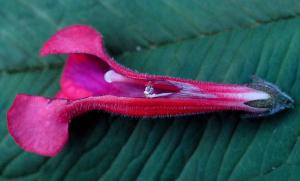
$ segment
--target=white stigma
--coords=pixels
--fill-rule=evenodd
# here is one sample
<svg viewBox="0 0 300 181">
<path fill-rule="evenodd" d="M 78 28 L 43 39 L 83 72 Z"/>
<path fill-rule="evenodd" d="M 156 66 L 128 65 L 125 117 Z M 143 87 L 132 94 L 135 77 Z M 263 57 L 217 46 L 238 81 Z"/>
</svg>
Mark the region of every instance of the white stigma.
<svg viewBox="0 0 300 181">
<path fill-rule="evenodd" d="M 104 80 L 109 83 L 116 82 L 121 82 L 127 80 L 127 78 L 118 73 L 117 74 L 114 70 L 111 70 L 107 71 L 104 75 Z"/>
</svg>

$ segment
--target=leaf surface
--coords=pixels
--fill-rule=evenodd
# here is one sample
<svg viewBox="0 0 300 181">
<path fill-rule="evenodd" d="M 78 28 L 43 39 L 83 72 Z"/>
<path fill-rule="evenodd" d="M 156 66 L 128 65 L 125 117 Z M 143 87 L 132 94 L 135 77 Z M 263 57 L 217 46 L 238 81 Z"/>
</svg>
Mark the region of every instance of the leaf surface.
<svg viewBox="0 0 300 181">
<path fill-rule="evenodd" d="M 300 180 L 300 143 L 298 137 L 300 132 L 299 111 L 300 94 L 300 64 L 299 60 L 300 50 L 300 3 L 296 1 L 288 1 L 275 2 L 271 0 L 249 1 L 168 1 L 116 1 L 112 0 L 94 1 L 40 1 L 2 0 L 0 10 L 0 85 L 1 89 L 0 114 L 0 180 L 99 180 L 134 180 L 241 180 Z M 64 57 L 54 56 L 44 59 L 38 58 L 38 51 L 44 41 L 60 28 L 75 23 L 88 24 L 102 32 L 109 51 L 120 63 L 141 72 L 168 75 L 200 80 L 230 83 L 246 83 L 250 81 L 250 76 L 255 75 L 272 82 L 280 87 L 295 99 L 295 109 L 260 120 L 241 119 L 237 113 L 220 113 L 194 116 L 156 119 L 130 118 L 99 112 L 93 112 L 75 119 L 71 125 L 69 142 L 65 149 L 57 157 L 47 158 L 24 152 L 18 147 L 7 132 L 6 123 L 6 112 L 17 93 L 51 96 L 59 89 L 58 83 Z"/>
</svg>

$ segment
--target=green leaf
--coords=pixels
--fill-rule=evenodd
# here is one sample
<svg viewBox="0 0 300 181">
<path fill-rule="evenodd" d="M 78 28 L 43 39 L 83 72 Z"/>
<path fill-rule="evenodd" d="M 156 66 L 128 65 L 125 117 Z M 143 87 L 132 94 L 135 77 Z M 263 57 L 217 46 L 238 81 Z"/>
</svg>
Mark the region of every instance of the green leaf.
<svg viewBox="0 0 300 181">
<path fill-rule="evenodd" d="M 0 111 L 0 180 L 113 180 L 117 179 L 124 180 L 233 180 L 300 180 L 300 144 L 299 140 L 300 126 L 299 92 L 300 88 L 300 64 L 299 60 L 300 50 L 300 2 L 289 0 L 277 2 L 273 0 L 233 1 L 214 0 L 210 1 L 179 1 L 161 0 L 124 1 L 106 0 L 75 1 L 2 0 L 0 8 L 0 81 L 1 92 Z M 53 96 L 59 88 L 58 83 L 64 57 L 54 56 L 44 59 L 38 58 L 38 51 L 44 41 L 60 28 L 74 23 L 89 24 L 103 33 L 107 47 L 113 56 L 122 64 L 142 72 L 168 75 L 200 80 L 230 83 L 247 83 L 251 75 L 256 75 L 276 84 L 296 100 L 295 109 L 263 119 L 255 120 L 240 119 L 237 113 L 220 113 L 194 116 L 152 119 L 124 117 L 101 112 L 93 112 L 73 120 L 71 126 L 69 143 L 57 157 L 47 158 L 22 151 L 8 134 L 6 126 L 6 113 L 17 93 L 26 93 L 36 95 Z"/>
</svg>

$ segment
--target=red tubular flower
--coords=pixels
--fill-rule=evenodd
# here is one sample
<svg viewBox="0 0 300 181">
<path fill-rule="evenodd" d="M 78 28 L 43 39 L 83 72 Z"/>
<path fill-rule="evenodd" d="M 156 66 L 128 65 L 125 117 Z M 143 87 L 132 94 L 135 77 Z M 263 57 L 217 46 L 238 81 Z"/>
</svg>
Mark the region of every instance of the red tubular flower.
<svg viewBox="0 0 300 181">
<path fill-rule="evenodd" d="M 43 97 L 18 94 L 7 115 L 9 132 L 20 146 L 27 151 L 47 156 L 54 156 L 62 149 L 68 138 L 68 126 L 71 120 L 76 116 L 92 110 L 100 110 L 130 116 L 144 116 L 148 117 L 167 116 L 185 115 L 217 111 L 236 110 L 250 112 L 257 116 L 269 115 L 290 107 L 293 103 L 292 99 L 271 84 L 260 80 L 258 82 L 247 85 L 236 85 L 209 83 L 164 76 L 160 76 L 137 73 L 115 62 L 105 51 L 101 34 L 87 26 L 75 25 L 63 29 L 58 32 L 46 42 L 41 51 L 42 57 L 51 54 L 69 54 L 68 60 L 65 65 L 60 83 L 61 89 L 53 99 Z"/>
</svg>

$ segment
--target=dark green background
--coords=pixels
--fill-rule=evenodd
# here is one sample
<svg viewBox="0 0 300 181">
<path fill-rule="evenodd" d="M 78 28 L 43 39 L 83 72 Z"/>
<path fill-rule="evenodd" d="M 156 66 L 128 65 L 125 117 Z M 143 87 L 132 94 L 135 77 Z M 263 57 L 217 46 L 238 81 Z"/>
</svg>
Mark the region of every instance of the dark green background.
<svg viewBox="0 0 300 181">
<path fill-rule="evenodd" d="M 83 1 L 63 0 L 59 1 L 49 0 L 0 0 L 0 168 L 0 180 L 135 180 L 236 180 L 300 180 L 300 110 L 299 106 L 300 96 L 300 55 L 300 2 L 295 0 L 253 0 L 249 1 L 239 0 L 190 0 L 184 1 L 160 0 L 95 0 Z M 59 89 L 58 83 L 65 56 L 54 56 L 43 59 L 38 56 L 40 46 L 58 29 L 75 23 L 89 24 L 103 33 L 106 45 L 112 56 L 120 63 L 141 72 L 168 75 L 201 80 L 230 83 L 247 83 L 251 75 L 256 75 L 276 84 L 293 97 L 296 102 L 295 109 L 260 120 L 240 119 L 238 114 L 227 113 L 160 119 L 136 119 L 99 112 L 88 114 L 73 121 L 70 129 L 71 135 L 68 145 L 57 157 L 48 158 L 24 152 L 19 148 L 7 132 L 6 123 L 6 112 L 17 93 L 51 96 Z"/>
</svg>

